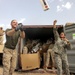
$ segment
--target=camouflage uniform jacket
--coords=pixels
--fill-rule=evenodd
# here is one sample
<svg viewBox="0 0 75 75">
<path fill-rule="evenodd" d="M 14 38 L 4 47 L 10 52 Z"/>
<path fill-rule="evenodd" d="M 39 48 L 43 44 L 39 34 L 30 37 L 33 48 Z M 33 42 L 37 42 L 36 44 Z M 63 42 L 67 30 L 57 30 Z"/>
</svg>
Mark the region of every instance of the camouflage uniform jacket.
<svg viewBox="0 0 75 75">
<path fill-rule="evenodd" d="M 56 28 L 53 29 L 55 39 L 55 43 L 53 49 L 54 53 L 60 54 L 65 53 L 66 53 L 66 50 L 71 48 L 71 45 L 66 42 L 67 41 L 61 40 L 61 39 L 58 33 Z"/>
</svg>

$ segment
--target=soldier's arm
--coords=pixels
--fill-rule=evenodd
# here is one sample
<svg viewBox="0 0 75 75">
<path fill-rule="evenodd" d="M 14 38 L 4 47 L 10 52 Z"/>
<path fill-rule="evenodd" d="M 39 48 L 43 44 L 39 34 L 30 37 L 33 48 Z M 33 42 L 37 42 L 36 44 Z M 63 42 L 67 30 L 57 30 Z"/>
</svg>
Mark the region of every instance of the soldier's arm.
<svg viewBox="0 0 75 75">
<path fill-rule="evenodd" d="M 57 20 L 54 20 L 53 25 L 53 31 L 55 39 L 56 41 L 59 37 L 59 36 L 56 26 Z"/>
<path fill-rule="evenodd" d="M 68 49 L 71 49 L 72 48 L 70 43 L 68 39 L 64 38 L 63 39 L 62 43 L 63 47 L 64 47 Z"/>
<path fill-rule="evenodd" d="M 23 38 L 25 38 L 25 32 L 23 31 L 20 32 L 20 37 Z"/>
<path fill-rule="evenodd" d="M 53 24 L 53 28 L 57 28 L 56 27 L 57 20 L 54 20 Z"/>
<path fill-rule="evenodd" d="M 66 39 L 64 39 L 67 44 L 66 43 L 66 48 L 69 49 L 73 48 L 71 46 L 71 44 L 68 39 L 64 38 Z"/>
</svg>

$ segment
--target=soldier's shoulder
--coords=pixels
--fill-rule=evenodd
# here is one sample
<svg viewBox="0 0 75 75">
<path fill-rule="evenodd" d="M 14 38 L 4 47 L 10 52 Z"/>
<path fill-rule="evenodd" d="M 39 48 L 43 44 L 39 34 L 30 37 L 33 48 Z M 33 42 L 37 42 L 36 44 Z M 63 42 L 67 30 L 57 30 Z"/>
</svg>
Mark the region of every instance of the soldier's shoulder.
<svg viewBox="0 0 75 75">
<path fill-rule="evenodd" d="M 12 29 L 7 29 L 4 31 L 10 31 Z"/>
</svg>

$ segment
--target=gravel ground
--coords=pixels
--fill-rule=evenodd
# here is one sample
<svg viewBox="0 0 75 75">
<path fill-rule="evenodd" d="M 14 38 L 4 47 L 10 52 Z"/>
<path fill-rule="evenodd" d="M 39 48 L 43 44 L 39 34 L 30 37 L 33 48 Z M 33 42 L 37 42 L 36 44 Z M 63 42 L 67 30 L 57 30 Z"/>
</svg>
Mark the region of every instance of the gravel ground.
<svg viewBox="0 0 75 75">
<path fill-rule="evenodd" d="M 38 69 L 38 70 L 26 71 L 16 71 L 15 70 L 14 75 L 56 75 L 56 73 L 50 73 L 50 71 L 48 72 L 42 69 Z M 3 68 L 4 67 L 0 66 L 0 75 L 2 75 Z"/>
</svg>

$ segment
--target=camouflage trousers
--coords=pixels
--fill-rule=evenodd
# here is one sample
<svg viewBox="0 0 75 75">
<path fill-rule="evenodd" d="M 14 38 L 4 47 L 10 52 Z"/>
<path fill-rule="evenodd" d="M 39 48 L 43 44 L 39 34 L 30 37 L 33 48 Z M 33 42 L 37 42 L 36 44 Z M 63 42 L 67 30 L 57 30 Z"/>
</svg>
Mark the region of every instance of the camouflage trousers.
<svg viewBox="0 0 75 75">
<path fill-rule="evenodd" d="M 3 36 L 0 36 L 0 45 L 4 44 L 3 43 Z"/>
<path fill-rule="evenodd" d="M 12 50 L 13 49 L 4 48 L 3 59 L 3 75 L 13 75 L 16 65 L 16 58 L 17 54 L 16 53 L 16 49 Z"/>
<path fill-rule="evenodd" d="M 65 74 L 66 75 L 70 75 L 69 67 L 68 63 L 67 54 L 66 53 L 62 53 L 61 55 L 55 53 L 55 61 L 57 69 L 57 75 L 63 75 L 63 71 Z"/>
<path fill-rule="evenodd" d="M 48 49 L 46 59 L 47 57 L 46 62 L 46 66 L 48 67 L 50 63 L 51 67 L 53 67 L 55 66 L 54 57 L 54 51 L 53 53 L 52 49 Z"/>
</svg>

